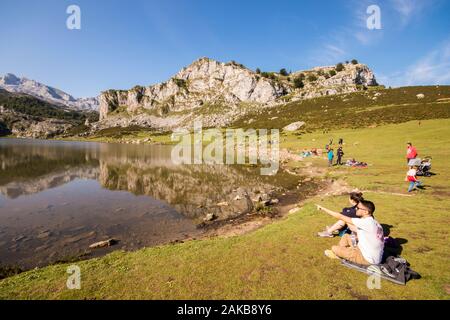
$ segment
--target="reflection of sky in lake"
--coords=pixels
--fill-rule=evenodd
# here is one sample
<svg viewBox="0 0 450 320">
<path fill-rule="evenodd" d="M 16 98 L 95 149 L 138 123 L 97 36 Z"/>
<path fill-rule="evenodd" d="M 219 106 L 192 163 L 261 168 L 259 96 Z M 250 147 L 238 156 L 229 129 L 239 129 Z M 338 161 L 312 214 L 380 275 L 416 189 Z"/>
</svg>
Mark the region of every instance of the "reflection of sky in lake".
<svg viewBox="0 0 450 320">
<path fill-rule="evenodd" d="M 92 242 L 115 237 L 122 241 L 115 248 L 133 249 L 187 238 L 202 232 L 195 226 L 209 213 L 226 216 L 246 210 L 245 199 L 241 203 L 223 207 L 216 204 L 234 200 L 236 190 L 243 188 L 256 194 L 272 190 L 285 177 L 280 173 L 276 176 L 261 176 L 258 168 L 243 166 L 209 165 L 175 165 L 171 160 L 171 146 L 89 143 L 8 139 L 0 139 L 0 263 L 44 264 L 57 258 L 84 252 Z M 293 184 L 297 184 L 297 177 L 291 178 Z"/>
</svg>

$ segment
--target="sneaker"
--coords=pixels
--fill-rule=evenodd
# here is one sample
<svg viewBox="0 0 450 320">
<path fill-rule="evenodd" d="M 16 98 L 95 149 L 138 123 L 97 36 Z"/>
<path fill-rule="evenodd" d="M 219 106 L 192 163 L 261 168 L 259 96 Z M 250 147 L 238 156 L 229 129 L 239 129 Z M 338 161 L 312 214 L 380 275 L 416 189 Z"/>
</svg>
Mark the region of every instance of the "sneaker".
<svg viewBox="0 0 450 320">
<path fill-rule="evenodd" d="M 340 231 L 336 230 L 332 232 L 333 235 L 337 235 L 340 233 L 338 232 Z M 330 228 L 330 226 L 326 226 L 324 230 L 325 231 L 329 230 Z"/>
<path fill-rule="evenodd" d="M 339 259 L 339 257 L 335 255 L 335 253 L 331 250 L 327 249 L 329 250 L 325 250 L 324 252 L 325 256 L 329 257 L 327 258 L 335 259 Z"/>
<path fill-rule="evenodd" d="M 323 232 L 318 232 L 317 236 L 318 235 L 320 237 L 324 237 L 333 238 L 334 236 L 334 235 L 326 231 L 321 231 Z"/>
</svg>

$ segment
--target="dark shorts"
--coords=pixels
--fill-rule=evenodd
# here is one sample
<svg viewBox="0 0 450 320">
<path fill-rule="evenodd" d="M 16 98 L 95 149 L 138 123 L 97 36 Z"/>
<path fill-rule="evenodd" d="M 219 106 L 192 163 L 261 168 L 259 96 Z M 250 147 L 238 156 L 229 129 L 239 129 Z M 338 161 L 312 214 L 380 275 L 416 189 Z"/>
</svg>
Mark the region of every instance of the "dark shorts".
<svg viewBox="0 0 450 320">
<path fill-rule="evenodd" d="M 352 207 L 350 208 L 344 208 L 341 213 L 345 216 L 349 217 L 350 218 L 358 218 L 358 216 L 356 214 L 356 208 Z"/>
</svg>

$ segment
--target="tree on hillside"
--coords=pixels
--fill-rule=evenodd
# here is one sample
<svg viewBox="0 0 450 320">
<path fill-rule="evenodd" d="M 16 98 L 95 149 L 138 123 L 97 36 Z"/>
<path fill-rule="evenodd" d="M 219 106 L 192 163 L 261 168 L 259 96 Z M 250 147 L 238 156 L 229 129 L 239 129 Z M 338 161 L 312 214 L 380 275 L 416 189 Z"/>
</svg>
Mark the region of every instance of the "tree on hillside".
<svg viewBox="0 0 450 320">
<path fill-rule="evenodd" d="M 358 64 L 358 61 L 355 59 L 354 59 L 350 62 L 354 65 Z"/>
<path fill-rule="evenodd" d="M 282 68 L 279 73 L 280 73 L 280 75 L 284 76 L 288 76 L 288 73 L 286 69 L 284 68 Z"/>
<path fill-rule="evenodd" d="M 336 75 L 336 71 L 334 70 L 330 70 L 329 73 L 330 76 L 332 77 Z"/>
<path fill-rule="evenodd" d="M 261 72 L 260 68 L 256 68 L 256 72 L 257 74 L 261 74 Z"/>
<path fill-rule="evenodd" d="M 308 81 L 313 82 L 317 80 L 318 79 L 316 75 L 312 74 L 308 76 Z"/>
<path fill-rule="evenodd" d="M 336 71 L 339 72 L 340 72 L 344 70 L 344 67 L 342 63 L 338 63 L 336 66 Z"/>
</svg>

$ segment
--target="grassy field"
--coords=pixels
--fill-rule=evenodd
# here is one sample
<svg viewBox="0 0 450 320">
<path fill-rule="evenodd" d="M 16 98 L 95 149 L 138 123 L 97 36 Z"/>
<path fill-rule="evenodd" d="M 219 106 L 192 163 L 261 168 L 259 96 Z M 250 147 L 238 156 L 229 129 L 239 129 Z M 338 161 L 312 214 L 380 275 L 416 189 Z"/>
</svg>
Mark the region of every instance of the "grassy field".
<svg viewBox="0 0 450 320">
<path fill-rule="evenodd" d="M 132 253 L 116 252 L 104 257 L 76 263 L 81 268 L 81 290 L 67 290 L 66 285 L 68 264 L 57 265 L 31 271 L 0 281 L 0 299 L 270 299 L 450 299 L 450 252 L 448 243 L 450 218 L 450 147 L 450 119 L 413 121 L 401 124 L 387 124 L 371 128 L 333 130 L 326 133 L 318 131 L 300 136 L 292 134 L 283 137 L 283 146 L 297 152 L 306 147 L 323 147 L 332 136 L 336 142 L 341 136 L 345 142 L 345 156 L 370 163 L 367 169 L 332 168 L 327 172 L 328 176 L 344 179 L 352 186 L 367 190 L 366 197 L 377 204 L 376 217 L 379 222 L 389 227 L 391 236 L 402 240 L 402 254 L 411 264 L 413 269 L 422 274 L 422 279 L 410 281 L 405 287 L 383 281 L 381 289 L 369 290 L 366 285 L 367 276 L 343 267 L 336 261 L 325 257 L 322 252 L 339 240 L 316 238 L 316 233 L 335 221 L 330 217 L 317 211 L 314 202 L 337 210 L 348 205 L 346 196 L 320 197 L 310 200 L 298 211 L 257 231 L 239 237 L 210 239 L 144 249 Z M 417 147 L 420 154 L 433 156 L 433 170 L 437 175 L 425 179 L 426 189 L 406 196 L 407 183 L 403 181 L 406 170 L 405 158 L 406 141 L 412 141 Z M 303 167 L 308 161 L 317 166 L 325 166 L 326 159 L 317 158 L 291 164 Z"/>
</svg>

